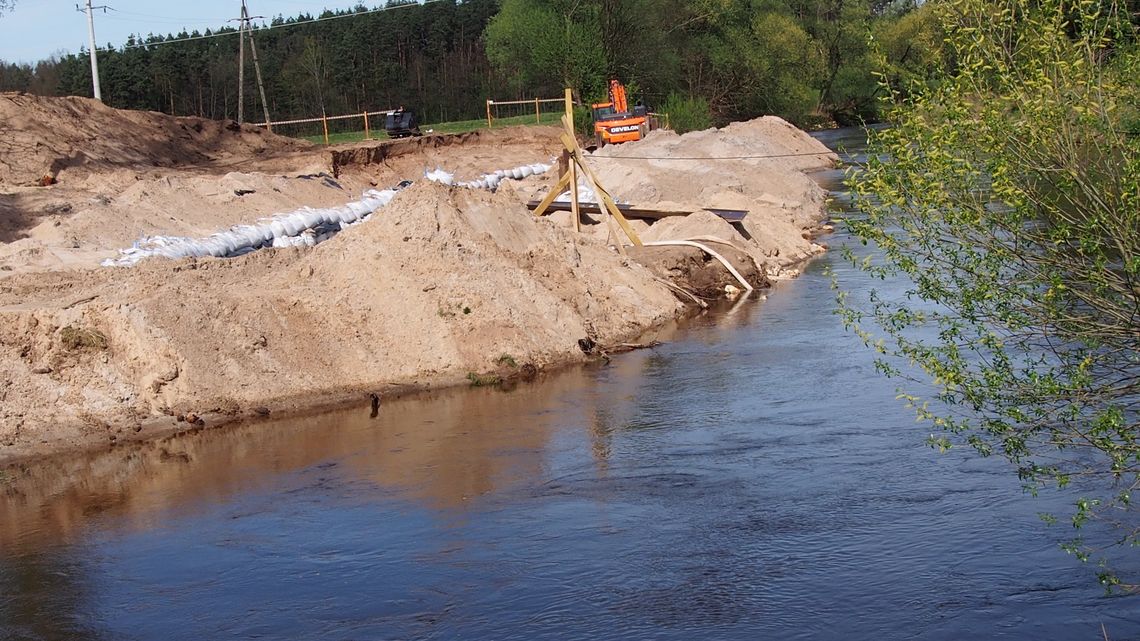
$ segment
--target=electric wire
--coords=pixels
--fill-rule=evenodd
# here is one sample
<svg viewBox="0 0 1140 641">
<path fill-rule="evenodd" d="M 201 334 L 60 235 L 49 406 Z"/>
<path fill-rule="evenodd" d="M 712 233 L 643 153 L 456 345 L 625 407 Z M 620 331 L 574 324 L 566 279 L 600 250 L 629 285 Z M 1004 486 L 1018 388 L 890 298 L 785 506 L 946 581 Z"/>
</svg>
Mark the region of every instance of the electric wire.
<svg viewBox="0 0 1140 641">
<path fill-rule="evenodd" d="M 252 31 L 265 31 L 334 20 L 373 14 L 411 7 L 420 7 L 441 2 L 444 0 L 424 0 L 419 2 L 388 6 L 342 14 L 334 15 L 278 24 L 265 24 L 257 27 Z M 159 41 L 122 45 L 121 50 L 151 47 L 230 36 L 236 35 L 240 32 L 235 28 L 231 30 L 224 30 L 209 34 L 184 37 Z M 97 49 L 97 51 L 104 52 L 118 49 Z"/>
<path fill-rule="evenodd" d="M 179 22 L 208 23 L 225 22 L 225 18 L 205 17 L 187 17 L 167 16 L 129 11 L 119 9 L 112 7 L 106 7 L 109 11 L 126 16 L 143 17 L 166 22 Z"/>
</svg>

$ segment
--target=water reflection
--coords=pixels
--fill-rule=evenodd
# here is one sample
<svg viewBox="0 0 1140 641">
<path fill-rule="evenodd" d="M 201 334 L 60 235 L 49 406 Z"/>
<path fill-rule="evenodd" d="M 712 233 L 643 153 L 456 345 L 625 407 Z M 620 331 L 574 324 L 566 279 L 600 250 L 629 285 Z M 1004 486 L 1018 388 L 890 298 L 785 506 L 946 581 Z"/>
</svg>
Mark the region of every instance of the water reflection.
<svg viewBox="0 0 1140 641">
<path fill-rule="evenodd" d="M 171 515 L 185 515 L 197 506 L 221 502 L 233 494 L 260 490 L 280 475 L 319 466 L 321 480 L 334 477 L 366 487 L 373 485 L 379 498 L 395 492 L 438 509 L 462 509 L 469 499 L 542 476 L 544 455 L 553 432 L 551 420 L 588 424 L 599 469 L 606 464 L 608 435 L 630 425 L 636 400 L 645 394 L 646 372 L 670 366 L 650 351 L 617 358 L 604 366 L 601 376 L 616 386 L 605 400 L 590 392 L 599 368 L 572 369 L 544 376 L 539 384 L 519 386 L 508 393 L 493 388 L 446 390 L 383 402 L 374 418 L 366 405 L 312 416 L 181 434 L 150 443 L 133 444 L 85 457 L 68 457 L 9 468 L 0 475 L 0 551 L 30 550 L 45 544 L 82 540 L 85 530 L 95 523 L 126 531 L 154 528 Z M 694 327 L 717 327 L 718 314 L 690 318 L 660 329 L 646 339 L 668 341 Z M 748 313 L 740 313 L 741 322 L 748 323 Z"/>
</svg>

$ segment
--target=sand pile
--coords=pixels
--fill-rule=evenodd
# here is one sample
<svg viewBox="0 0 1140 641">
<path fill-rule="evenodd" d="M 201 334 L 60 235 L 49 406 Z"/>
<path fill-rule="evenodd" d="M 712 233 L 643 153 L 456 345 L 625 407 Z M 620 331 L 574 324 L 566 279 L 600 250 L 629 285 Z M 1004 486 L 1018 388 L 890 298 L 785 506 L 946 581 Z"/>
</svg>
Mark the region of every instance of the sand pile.
<svg viewBox="0 0 1140 641">
<path fill-rule="evenodd" d="M 237 259 L 148 260 L 133 268 L 14 275 L 0 282 L 0 450 L 9 457 L 33 448 L 73 446 L 133 436 L 135 430 L 168 429 L 175 421 L 162 415 L 217 410 L 238 413 L 302 396 L 354 394 L 398 384 L 460 382 L 469 374 L 493 370 L 505 354 L 515 363 L 541 366 L 583 358 L 577 340 L 588 336 L 602 344 L 617 342 L 676 316 L 681 307 L 674 295 L 646 269 L 612 252 L 601 242 L 533 218 L 512 194 L 453 189 L 425 182 L 405 190 L 377 216 L 312 249 L 265 250 Z"/>
<path fill-rule="evenodd" d="M 558 139 L 562 129 L 548 126 L 514 126 L 491 130 L 484 129 L 456 134 L 437 135 L 345 145 L 332 149 L 330 153 L 333 172 L 339 177 L 345 172 L 365 170 L 401 179 L 415 179 L 424 175 L 425 171 L 440 169 L 453 174 L 458 181 L 477 180 L 481 174 L 538 162 L 549 163 L 559 154 L 562 147 Z"/>
<path fill-rule="evenodd" d="M 308 207 L 337 207 L 360 198 L 365 190 L 391 188 L 403 180 L 423 178 L 425 170 L 444 167 L 466 180 L 504 168 L 551 161 L 557 130 L 543 127 L 471 132 L 467 134 L 369 143 L 329 149 L 301 143 L 253 134 L 255 143 L 275 141 L 272 146 L 253 145 L 246 156 L 240 141 L 248 137 L 247 132 L 220 135 L 229 142 L 214 147 L 230 150 L 223 154 L 178 156 L 178 167 L 154 166 L 145 135 L 138 139 L 113 128 L 140 119 L 156 118 L 176 132 L 195 119 L 175 119 L 155 114 L 112 110 L 92 101 L 68 98 L 39 98 L 5 93 L 0 104 L 12 109 L 26 105 L 34 117 L 53 113 L 60 129 L 74 133 L 86 126 L 78 107 L 103 112 L 102 124 L 123 147 L 122 165 L 90 164 L 66 171 L 60 182 L 47 187 L 0 184 L 0 278 L 15 273 L 94 266 L 141 238 L 154 235 L 203 237 L 233 225 L 253 223 L 260 218 Z M 5 174 L 5 164 L 34 168 L 42 162 L 19 152 L 11 157 L 0 155 L 0 174 Z M 206 122 L 207 129 L 223 131 L 222 123 Z M 30 135 L 24 125 L 16 138 Z M 189 164 L 196 157 L 202 164 Z"/>
<path fill-rule="evenodd" d="M 681 135 L 658 129 L 641 142 L 604 147 L 591 156 L 590 163 L 608 190 L 619 200 L 636 205 L 669 210 L 696 211 L 706 208 L 742 209 L 750 212 L 741 227 L 730 226 L 707 216 L 665 220 L 654 224 L 645 234 L 645 240 L 676 240 L 709 235 L 723 238 L 743 250 L 775 277 L 791 274 L 794 266 L 823 250 L 808 239 L 825 217 L 825 192 L 804 172 L 833 166 L 838 158 L 825 146 L 781 119 L 770 116 L 718 128 Z"/>
<path fill-rule="evenodd" d="M 0 276 L 14 272 L 96 266 L 104 259 L 118 255 L 116 251 L 145 236 L 162 235 L 202 237 L 235 224 L 252 223 L 259 218 L 304 207 L 334 207 L 357 199 L 372 185 L 358 178 L 333 179 L 327 172 L 278 175 L 236 172 L 211 175 L 194 172 L 175 172 L 142 176 L 128 170 L 116 170 L 85 178 L 77 183 L 46 188 L 22 188 L 9 195 L 0 195 L 0 219 L 19 226 L 6 234 L 0 225 Z M 11 208 L 3 206 L 6 198 Z"/>
<path fill-rule="evenodd" d="M 606 224 L 591 224 L 575 235 L 567 212 L 536 221 L 522 203 L 549 190 L 555 172 L 502 182 L 497 193 L 431 183 L 424 172 L 440 168 L 465 183 L 497 170 L 550 162 L 560 148 L 555 127 L 518 128 L 324 149 L 231 125 L 109 109 L 94 101 L 0 94 L 0 206 L 0 460 L 154 434 L 175 428 L 177 415 L 261 413 L 353 398 L 392 386 L 449 385 L 496 370 L 567 363 L 584 358 L 577 341 L 587 337 L 603 345 L 629 340 L 685 311 L 668 279 L 711 297 L 720 297 L 732 278 L 699 250 L 649 247 L 621 256 Z M 754 286 L 786 273 L 820 248 L 805 239 L 823 217 L 823 193 L 802 172 L 832 162 L 825 149 L 778 119 L 767 118 L 681 137 L 659 131 L 640 143 L 604 149 L 592 163 L 619 200 L 666 209 L 737 208 L 751 211 L 744 225 L 732 226 L 706 212 L 657 222 L 631 221 L 646 241 L 708 237 Z M 198 237 L 300 207 L 338 207 L 405 180 L 417 181 L 371 218 L 312 248 L 264 249 L 235 259 L 147 259 L 130 268 L 98 268 L 98 263 L 145 235 Z M 633 157 L 774 155 L 782 158 L 739 160 L 641 160 Z M 60 181 L 47 187 L 29 186 L 51 171 Z"/>
<path fill-rule="evenodd" d="M 189 117 L 176 118 L 155 112 L 142 112 L 113 109 L 97 101 L 80 97 L 52 98 L 4 92 L 0 97 L 0 187 L 41 184 L 45 176 L 60 181 L 116 167 L 144 168 L 190 166 L 230 159 L 247 159 L 267 152 L 300 151 L 312 148 L 310 143 L 274 135 L 251 125 L 240 126 L 231 121 L 215 121 Z"/>
</svg>

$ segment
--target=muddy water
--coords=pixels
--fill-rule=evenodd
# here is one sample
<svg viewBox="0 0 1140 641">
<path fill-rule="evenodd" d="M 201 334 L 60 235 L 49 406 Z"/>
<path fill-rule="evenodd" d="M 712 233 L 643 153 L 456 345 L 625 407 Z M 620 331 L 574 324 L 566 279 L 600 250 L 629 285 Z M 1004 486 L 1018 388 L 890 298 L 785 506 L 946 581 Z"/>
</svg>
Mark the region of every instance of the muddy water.
<svg viewBox="0 0 1140 641">
<path fill-rule="evenodd" d="M 932 452 L 888 383 L 874 373 L 869 354 L 833 319 L 827 265 L 858 283 L 835 251 L 767 298 L 692 320 L 658 349 L 620 356 L 611 365 L 572 371 L 506 392 L 484 389 L 385 403 L 374 420 L 365 406 L 318 417 L 208 432 L 82 459 L 5 471 L 0 489 L 0 639 L 892 639 L 1095 639 L 1103 623 L 1114 640 L 1140 637 L 1140 608 L 1135 601 L 1103 598 L 1090 573 L 1058 550 L 1054 542 L 1067 533 L 1044 527 L 1034 514 L 1057 507 L 1057 498 L 1028 499 L 1001 463 Z M 825 135 L 828 144 L 858 144 L 858 133 Z"/>
</svg>

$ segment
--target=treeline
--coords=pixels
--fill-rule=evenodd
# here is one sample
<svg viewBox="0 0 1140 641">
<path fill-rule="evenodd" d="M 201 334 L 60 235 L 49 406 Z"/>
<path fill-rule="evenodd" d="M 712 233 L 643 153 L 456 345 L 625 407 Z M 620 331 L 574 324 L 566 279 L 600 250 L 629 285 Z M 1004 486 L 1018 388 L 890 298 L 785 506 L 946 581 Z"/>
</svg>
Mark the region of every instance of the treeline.
<svg viewBox="0 0 1140 641">
<path fill-rule="evenodd" d="M 369 12 L 363 5 L 350 10 L 272 19 L 270 28 L 256 29 L 254 36 L 265 83 L 271 118 L 277 120 L 385 109 L 403 104 L 436 121 L 473 117 L 481 113 L 486 96 L 498 90 L 480 38 L 486 25 L 499 8 L 496 0 L 441 1 L 423 5 L 407 2 L 389 2 L 390 11 Z M 219 119 L 237 117 L 239 40 L 235 27 L 216 30 L 132 38 L 123 46 L 99 54 L 103 100 L 111 106 Z M 32 65 L 0 64 L 0 91 L 22 90 L 51 95 L 91 96 L 90 62 L 86 51 Z M 244 112 L 247 121 L 261 121 L 262 113 L 247 43 Z M 315 20 L 348 14 L 359 14 L 332 20 Z M 168 44 L 166 40 L 187 40 Z"/>
<path fill-rule="evenodd" d="M 699 124 L 777 114 L 802 125 L 846 124 L 876 118 L 879 87 L 875 72 L 886 68 L 900 86 L 931 71 L 940 41 L 931 20 L 909 0 L 444 0 L 424 4 L 389 1 L 389 11 L 351 10 L 287 18 L 280 16 L 254 32 L 273 120 L 408 106 L 428 122 L 478 118 L 486 98 L 556 96 L 569 84 L 585 101 L 602 98 L 608 77 L 618 77 L 651 106 L 662 108 L 667 104 Z M 238 38 L 233 27 L 214 31 L 145 36 L 99 54 L 104 101 L 113 106 L 211 118 L 237 117 Z M 0 90 L 21 90 L 50 95 L 91 95 L 90 69 L 86 51 L 32 65 L 0 64 Z M 251 67 L 246 72 L 245 120 L 260 121 L 261 113 Z"/>
<path fill-rule="evenodd" d="M 803 125 L 848 124 L 877 117 L 879 84 L 874 73 L 888 68 L 901 84 L 932 71 L 941 41 L 929 11 L 918 7 L 912 0 L 503 0 L 502 8 L 485 32 L 489 55 L 498 70 L 518 70 L 509 78 L 519 86 L 553 89 L 565 81 L 596 98 L 607 77 L 616 76 L 638 87 L 650 104 L 702 102 L 717 121 L 748 118 L 761 114 L 777 114 Z"/>
</svg>

